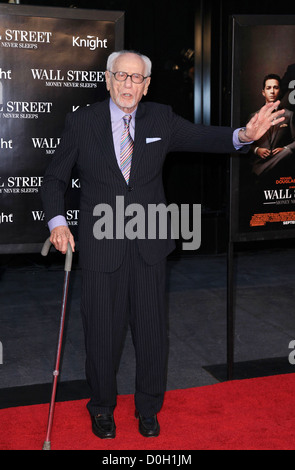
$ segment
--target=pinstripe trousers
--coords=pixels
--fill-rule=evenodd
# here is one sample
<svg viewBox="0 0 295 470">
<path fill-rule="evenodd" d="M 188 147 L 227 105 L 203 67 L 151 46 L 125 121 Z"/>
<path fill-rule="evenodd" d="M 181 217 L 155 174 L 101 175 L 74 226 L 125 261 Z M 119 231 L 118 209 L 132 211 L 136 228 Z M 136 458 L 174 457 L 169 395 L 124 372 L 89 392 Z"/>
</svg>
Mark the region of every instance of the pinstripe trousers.
<svg viewBox="0 0 295 470">
<path fill-rule="evenodd" d="M 166 299 L 165 293 L 166 259 L 154 265 L 148 265 L 139 254 L 136 240 L 128 240 L 126 254 L 122 264 L 116 271 L 108 273 L 82 270 L 82 286 L 81 309 L 85 339 L 86 357 L 86 377 L 91 390 L 91 395 L 87 408 L 92 416 L 101 413 L 108 413 L 113 411 L 116 405 L 117 394 L 116 377 L 119 365 L 123 342 L 128 324 L 130 325 L 136 360 L 135 407 L 144 416 L 150 416 L 159 412 L 163 403 L 166 384 L 168 347 Z"/>
</svg>

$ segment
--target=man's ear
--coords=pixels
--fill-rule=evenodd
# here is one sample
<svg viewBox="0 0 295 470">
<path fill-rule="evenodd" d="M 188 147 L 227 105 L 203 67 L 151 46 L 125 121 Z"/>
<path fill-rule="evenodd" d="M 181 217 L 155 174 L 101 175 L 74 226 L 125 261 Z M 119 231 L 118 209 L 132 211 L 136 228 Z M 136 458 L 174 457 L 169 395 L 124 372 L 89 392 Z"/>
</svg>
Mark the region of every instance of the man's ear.
<svg viewBox="0 0 295 470">
<path fill-rule="evenodd" d="M 151 77 L 147 77 L 145 83 L 144 92 L 143 90 L 143 95 L 146 96 L 147 94 L 151 79 Z"/>
</svg>

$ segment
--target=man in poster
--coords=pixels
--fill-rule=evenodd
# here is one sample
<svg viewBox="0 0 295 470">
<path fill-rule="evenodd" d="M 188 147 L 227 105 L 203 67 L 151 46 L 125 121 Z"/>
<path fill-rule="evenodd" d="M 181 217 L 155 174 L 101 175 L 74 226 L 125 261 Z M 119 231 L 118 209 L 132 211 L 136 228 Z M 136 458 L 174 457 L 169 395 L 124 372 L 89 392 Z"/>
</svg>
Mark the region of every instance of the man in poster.
<svg viewBox="0 0 295 470">
<path fill-rule="evenodd" d="M 285 108 L 285 120 L 273 126 L 258 140 L 252 144 L 251 149 L 255 156 L 253 162 L 252 170 L 255 175 L 259 176 L 267 173 L 279 164 L 280 164 L 280 169 L 289 164 L 289 159 L 293 156 L 295 149 L 295 129 L 293 112 Z M 279 76 L 275 74 L 269 74 L 264 78 L 263 83 L 262 94 L 265 99 L 265 104 L 275 102 L 279 99 L 281 90 L 281 80 Z M 280 171 L 277 167 L 275 171 Z M 282 175 L 286 176 L 290 175 Z"/>
</svg>

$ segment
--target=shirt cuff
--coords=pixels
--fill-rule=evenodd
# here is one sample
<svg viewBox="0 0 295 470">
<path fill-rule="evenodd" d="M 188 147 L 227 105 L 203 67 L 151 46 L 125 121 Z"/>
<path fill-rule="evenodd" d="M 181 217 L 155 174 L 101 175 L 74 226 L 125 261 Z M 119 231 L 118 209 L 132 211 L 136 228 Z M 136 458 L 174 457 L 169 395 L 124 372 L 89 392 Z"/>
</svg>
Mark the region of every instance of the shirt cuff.
<svg viewBox="0 0 295 470">
<path fill-rule="evenodd" d="M 234 146 L 236 150 L 238 150 L 244 146 L 244 145 L 248 145 L 253 143 L 253 141 L 247 142 L 240 142 L 239 137 L 238 138 L 239 131 L 243 128 L 237 128 L 239 129 L 235 129 L 233 133 L 233 146 Z"/>
<path fill-rule="evenodd" d="M 50 220 L 48 223 L 48 227 L 50 231 L 50 232 L 55 228 L 62 225 L 64 226 L 68 226 L 67 222 L 64 216 L 59 215 L 51 219 Z"/>
</svg>

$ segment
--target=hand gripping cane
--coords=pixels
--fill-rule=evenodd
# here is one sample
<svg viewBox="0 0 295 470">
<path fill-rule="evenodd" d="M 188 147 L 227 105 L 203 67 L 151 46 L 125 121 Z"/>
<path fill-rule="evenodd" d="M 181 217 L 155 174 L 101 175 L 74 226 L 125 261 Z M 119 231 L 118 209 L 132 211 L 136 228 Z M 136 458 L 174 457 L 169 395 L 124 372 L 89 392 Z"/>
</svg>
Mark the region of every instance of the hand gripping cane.
<svg viewBox="0 0 295 470">
<path fill-rule="evenodd" d="M 49 411 L 47 430 L 46 438 L 43 445 L 43 450 L 51 450 L 51 444 L 50 440 L 53 418 L 54 413 L 55 399 L 57 383 L 59 373 L 60 355 L 61 357 L 62 340 L 64 327 L 67 298 L 69 281 L 69 272 L 71 271 L 72 259 L 72 250 L 69 242 L 67 249 L 64 269 L 65 273 L 64 278 L 63 295 L 62 304 L 59 333 L 57 350 L 56 357 L 55 369 L 53 372 L 53 382 L 51 399 Z M 44 257 L 47 255 L 50 249 L 51 245 L 49 237 L 44 244 L 41 253 Z"/>
</svg>

